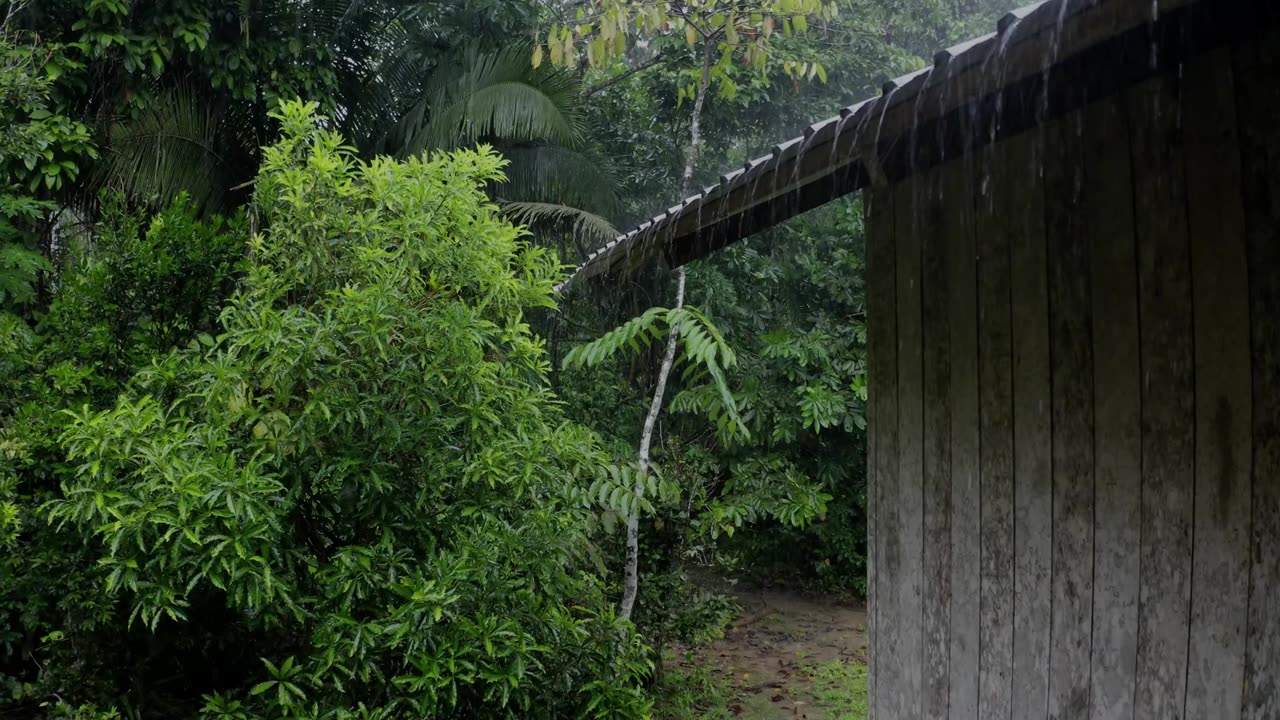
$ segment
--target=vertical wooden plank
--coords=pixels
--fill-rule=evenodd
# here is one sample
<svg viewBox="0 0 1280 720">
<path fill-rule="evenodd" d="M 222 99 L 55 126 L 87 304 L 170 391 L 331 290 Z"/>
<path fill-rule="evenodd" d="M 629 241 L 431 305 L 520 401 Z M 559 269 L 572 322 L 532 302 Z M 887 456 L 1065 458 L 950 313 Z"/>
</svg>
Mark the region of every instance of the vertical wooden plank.
<svg viewBox="0 0 1280 720">
<path fill-rule="evenodd" d="M 950 299 L 947 263 L 949 244 L 941 214 L 946 197 L 941 184 L 942 168 L 926 171 L 921 180 L 927 191 L 922 242 L 923 282 L 922 286 L 924 422 L 924 543 L 923 570 L 924 574 L 923 679 L 922 717 L 944 720 L 948 717 L 950 660 L 951 538 L 951 414 Z"/>
<path fill-rule="evenodd" d="M 897 470 L 897 451 L 896 274 L 895 269 L 892 196 L 886 187 L 866 192 L 867 209 L 866 244 L 867 251 L 868 397 L 871 416 L 869 426 L 874 462 L 870 483 L 871 509 L 868 522 L 869 572 L 869 677 L 868 681 L 869 717 L 892 718 L 886 695 L 896 680 L 890 673 L 893 633 L 899 623 L 894 616 L 895 600 L 887 591 L 890 575 L 885 565 L 885 540 L 892 525 L 888 518 Z"/>
<path fill-rule="evenodd" d="M 1280 514 L 1280 86 L 1276 82 L 1236 82 L 1239 117 L 1244 201 L 1248 239 L 1249 281 L 1252 325 L 1253 429 L 1254 450 L 1250 590 L 1246 646 L 1245 689 L 1242 717 L 1249 720 L 1280 717 L 1280 601 Z M 1235 78 L 1266 77 L 1280 69 L 1280 32 L 1270 32 L 1251 42 L 1242 43 L 1235 56 Z"/>
<path fill-rule="evenodd" d="M 873 217 L 872 210 L 875 200 L 871 189 L 865 189 L 861 195 L 864 224 L 864 245 L 867 264 L 864 279 L 867 335 L 866 370 L 868 380 L 866 462 L 866 491 L 867 535 L 866 540 L 867 590 L 866 602 L 867 614 L 867 720 L 877 720 L 876 620 L 878 605 L 876 598 L 878 557 L 877 548 L 876 522 L 879 510 L 876 450 L 878 425 L 876 411 L 879 395 L 878 385 L 880 378 L 878 359 L 880 332 L 875 304 L 876 278 L 871 268 L 877 221 Z"/>
<path fill-rule="evenodd" d="M 978 480 L 978 359 L 975 242 L 973 223 L 973 177 L 963 161 L 946 164 L 943 174 L 945 204 L 944 217 L 948 247 L 947 266 L 951 337 L 951 523 L 952 555 L 951 559 L 950 712 L 952 720 L 978 720 L 978 690 L 980 605 L 980 500 Z"/>
<path fill-rule="evenodd" d="M 1085 184 L 1082 140 L 1083 114 L 1076 110 L 1050 123 L 1046 129 L 1046 146 L 1049 150 L 1045 168 L 1046 228 L 1049 266 L 1053 502 L 1052 607 L 1048 709 L 1052 720 L 1076 720 L 1088 717 L 1090 684 L 1089 671 L 1092 613 L 1093 545 L 1093 371 L 1088 242 L 1079 219 L 1089 210 L 1081 200 Z"/>
<path fill-rule="evenodd" d="M 1192 551 L 1191 540 L 1194 488 L 1194 390 L 1190 259 L 1186 225 L 1186 190 L 1177 88 L 1174 79 L 1162 76 L 1129 92 L 1136 237 L 1137 241 L 1142 383 L 1142 487 L 1141 494 L 1138 650 L 1134 716 L 1136 720 L 1180 720 L 1184 715 Z"/>
<path fill-rule="evenodd" d="M 1139 580 L 1141 460 L 1140 406 L 1141 379 L 1135 245 L 1130 151 L 1127 129 L 1117 96 L 1095 102 L 1086 112 L 1086 167 L 1085 214 L 1081 220 L 1089 240 L 1093 298 L 1095 528 L 1090 717 L 1094 720 L 1132 720 L 1136 668 Z"/>
<path fill-rule="evenodd" d="M 1051 615 L 1051 572 L 1052 502 L 1049 344 L 1043 177 L 1044 148 L 1042 131 L 1038 130 L 1008 140 L 1010 165 L 1016 172 L 1022 192 L 1006 208 L 1016 229 L 1011 246 L 1012 337 L 1013 370 L 1015 582 L 1012 716 L 1018 720 L 1044 720 L 1047 716 L 1049 635 Z"/>
<path fill-rule="evenodd" d="M 1186 718 L 1232 720 L 1240 717 L 1244 676 L 1244 629 L 1247 615 L 1251 464 L 1248 278 L 1241 190 L 1239 151 L 1230 67 L 1225 51 L 1213 51 L 1186 66 L 1183 111 L 1187 130 L 1186 167 L 1194 316 L 1196 474 L 1191 619 Z"/>
<path fill-rule="evenodd" d="M 980 470 L 980 589 L 979 717 L 1000 720 L 1011 716 L 1013 629 L 1013 561 L 1014 555 L 1012 457 L 1012 355 L 1010 277 L 1010 229 L 1007 213 L 1020 194 L 1007 143 L 1001 143 L 981 152 L 984 176 L 974 215 L 977 238 Z"/>
<path fill-rule="evenodd" d="M 899 698 L 895 705 L 899 710 L 897 717 L 920 717 L 923 656 L 922 650 L 923 470 L 923 368 L 920 210 L 924 202 L 919 177 L 915 176 L 897 185 L 894 190 L 898 327 L 898 440 L 899 460 L 896 503 L 899 520 L 896 538 L 898 575 L 894 578 L 897 591 L 898 645 L 895 652 L 901 659 L 901 680 L 894 689 Z"/>
</svg>

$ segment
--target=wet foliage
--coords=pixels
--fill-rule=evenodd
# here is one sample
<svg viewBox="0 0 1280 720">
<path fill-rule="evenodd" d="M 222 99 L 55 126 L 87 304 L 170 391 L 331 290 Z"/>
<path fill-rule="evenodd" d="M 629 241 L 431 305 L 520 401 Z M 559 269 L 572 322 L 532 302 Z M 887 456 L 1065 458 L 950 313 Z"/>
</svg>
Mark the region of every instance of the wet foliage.
<svg viewBox="0 0 1280 720">
<path fill-rule="evenodd" d="M 0 10 L 0 289 L 0 716 L 47 718 L 644 718 L 663 694 L 662 649 L 708 642 L 738 613 L 732 580 L 795 584 L 855 596 L 864 588 L 865 346 L 861 206 L 848 197 L 688 268 L 688 306 L 674 306 L 670 268 L 648 267 L 562 295 L 553 290 L 568 268 L 615 232 L 677 199 L 687 182 L 697 186 L 920 63 L 934 48 L 985 27 L 1005 3 L 906 0 L 772 1 L 769 13 L 729 13 L 706 4 L 690 27 L 648 22 L 645 1 L 600 3 L 612 36 L 583 28 L 567 3 L 369 1 L 10 0 Z M 652 466 L 636 458 L 666 341 L 677 340 L 671 385 L 652 426 Z M 627 521 L 638 524 L 639 596 L 630 622 L 621 611 Z M 698 163 L 688 163 L 693 101 L 701 93 Z"/>
</svg>

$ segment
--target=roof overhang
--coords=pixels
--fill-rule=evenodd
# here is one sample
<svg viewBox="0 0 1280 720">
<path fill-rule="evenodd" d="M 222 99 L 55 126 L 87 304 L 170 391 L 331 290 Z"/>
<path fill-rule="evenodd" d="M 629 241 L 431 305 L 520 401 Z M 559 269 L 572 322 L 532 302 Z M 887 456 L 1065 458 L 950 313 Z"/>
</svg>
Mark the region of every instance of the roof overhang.
<svg viewBox="0 0 1280 720">
<path fill-rule="evenodd" d="M 892 182 L 1025 130 L 1154 75 L 1174 69 L 1187 58 L 1276 24 L 1280 17 L 1280 0 L 1049 0 L 1004 15 L 994 33 L 938 52 L 931 66 L 887 82 L 879 96 L 841 109 L 838 115 L 809 126 L 803 134 L 772 147 L 771 152 L 721 176 L 719 182 L 673 206 L 592 253 L 560 288 L 596 277 L 629 272 L 662 261 L 675 268 L 862 187 Z"/>
</svg>

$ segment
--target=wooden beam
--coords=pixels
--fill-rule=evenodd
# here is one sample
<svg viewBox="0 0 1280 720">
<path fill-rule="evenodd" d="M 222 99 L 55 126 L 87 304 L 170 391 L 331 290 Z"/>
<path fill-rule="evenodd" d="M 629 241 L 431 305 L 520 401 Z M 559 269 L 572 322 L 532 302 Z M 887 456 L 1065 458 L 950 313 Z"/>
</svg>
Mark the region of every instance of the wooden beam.
<svg viewBox="0 0 1280 720">
<path fill-rule="evenodd" d="M 1248 243 L 1253 403 L 1252 431 L 1254 446 L 1251 547 L 1252 552 L 1246 645 L 1245 687 L 1242 717 L 1249 720 L 1280 717 L 1280 606 L 1275 599 L 1280 596 L 1280 270 L 1280 84 L 1237 82 L 1244 198 Z M 1273 77 L 1280 68 L 1280 33 L 1274 33 L 1237 47 L 1234 60 L 1236 78 Z"/>
<path fill-rule="evenodd" d="M 868 193 L 866 227 L 868 334 L 868 406 L 870 410 L 869 439 L 873 460 L 868 481 L 869 511 L 868 552 L 871 571 L 869 594 L 869 671 L 868 690 L 869 720 L 895 717 L 886 697 L 897 678 L 892 655 L 896 645 L 898 622 L 891 575 L 885 573 L 887 537 L 898 530 L 895 507 L 898 468 L 896 283 L 892 194 L 882 190 Z"/>
<path fill-rule="evenodd" d="M 1021 190 L 1006 209 L 1014 226 L 1011 249 L 1012 328 L 1013 368 L 1014 490 L 1015 579 L 1012 717 L 1024 720 L 1047 719 L 1048 670 L 1051 594 L 1052 502 L 1048 293 L 1045 235 L 1043 168 L 1045 150 L 1042 131 L 1036 130 L 1008 141 L 1011 170 Z"/>
</svg>

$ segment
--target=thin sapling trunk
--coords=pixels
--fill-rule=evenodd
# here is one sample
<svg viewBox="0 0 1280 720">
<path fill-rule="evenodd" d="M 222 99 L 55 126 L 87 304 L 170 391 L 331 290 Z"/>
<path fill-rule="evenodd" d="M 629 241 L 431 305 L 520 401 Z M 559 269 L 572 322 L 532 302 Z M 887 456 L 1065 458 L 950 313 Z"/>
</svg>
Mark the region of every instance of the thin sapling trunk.
<svg viewBox="0 0 1280 720">
<path fill-rule="evenodd" d="M 652 438 L 662 407 L 668 379 L 674 363 L 678 344 L 678 332 L 672 327 L 668 334 L 667 342 L 654 393 L 643 427 L 639 448 L 639 469 L 635 490 L 636 496 L 643 496 L 645 479 L 650 469 Z M 692 190 L 700 142 L 700 121 L 709 85 L 712 56 L 710 42 L 704 38 L 704 49 L 700 80 L 692 111 L 689 146 L 682 181 L 681 198 L 687 197 Z M 639 523 L 638 514 L 632 513 L 628 518 L 624 591 L 620 606 L 620 614 L 627 619 L 631 619 L 638 590 Z M 683 307 L 686 287 L 686 269 L 682 266 L 677 271 L 676 309 Z"/>
</svg>

